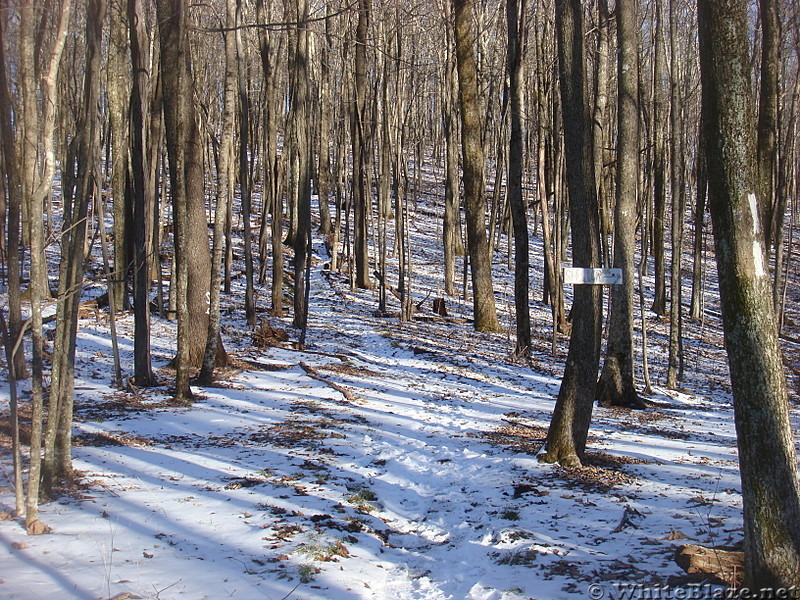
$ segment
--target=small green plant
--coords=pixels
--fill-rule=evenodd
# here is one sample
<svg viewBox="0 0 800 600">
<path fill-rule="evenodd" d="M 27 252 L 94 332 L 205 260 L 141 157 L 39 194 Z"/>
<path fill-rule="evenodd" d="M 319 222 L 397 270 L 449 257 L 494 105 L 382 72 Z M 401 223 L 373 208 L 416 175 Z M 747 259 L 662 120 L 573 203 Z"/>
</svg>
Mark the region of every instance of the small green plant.
<svg viewBox="0 0 800 600">
<path fill-rule="evenodd" d="M 497 564 L 515 566 L 531 566 L 536 559 L 539 553 L 534 549 L 521 549 L 503 553 L 494 553 L 493 556 Z"/>
<path fill-rule="evenodd" d="M 355 506 L 357 510 L 364 513 L 368 513 L 376 510 L 376 507 L 368 503 L 378 500 L 374 492 L 366 488 L 359 488 L 350 495 L 345 498 L 347 502 Z"/>
<path fill-rule="evenodd" d="M 314 560 L 324 562 L 335 562 L 340 558 L 345 558 L 350 556 L 349 552 L 341 540 L 334 540 L 326 543 L 320 542 L 305 544 L 297 550 L 298 553 L 308 555 Z"/>
<path fill-rule="evenodd" d="M 303 564 L 298 569 L 298 573 L 301 583 L 309 583 L 314 581 L 316 575 L 320 573 L 320 569 L 313 565 L 307 564 Z"/>
<path fill-rule="evenodd" d="M 371 490 L 367 488 L 356 488 L 350 496 L 346 497 L 347 501 L 352 504 L 359 504 L 367 502 L 372 502 L 377 500 L 376 494 Z"/>
</svg>

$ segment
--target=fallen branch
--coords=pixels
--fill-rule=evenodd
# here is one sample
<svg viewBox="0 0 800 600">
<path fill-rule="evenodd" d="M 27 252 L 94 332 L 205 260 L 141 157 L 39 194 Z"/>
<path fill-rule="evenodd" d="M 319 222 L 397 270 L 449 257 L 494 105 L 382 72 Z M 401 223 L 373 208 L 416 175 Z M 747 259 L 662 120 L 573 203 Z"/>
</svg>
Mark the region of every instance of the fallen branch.
<svg viewBox="0 0 800 600">
<path fill-rule="evenodd" d="M 300 362 L 300 367 L 307 373 L 310 378 L 320 381 L 340 393 L 350 402 L 357 403 L 359 399 L 354 394 L 344 387 L 322 376 L 318 370 L 304 362 Z"/>
</svg>

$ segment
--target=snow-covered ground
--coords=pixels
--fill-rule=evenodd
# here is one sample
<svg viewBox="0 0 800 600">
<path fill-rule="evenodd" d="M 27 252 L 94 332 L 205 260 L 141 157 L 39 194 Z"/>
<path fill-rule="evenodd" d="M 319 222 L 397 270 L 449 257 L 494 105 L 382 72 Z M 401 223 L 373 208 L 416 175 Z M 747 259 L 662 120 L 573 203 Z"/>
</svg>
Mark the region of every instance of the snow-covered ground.
<svg viewBox="0 0 800 600">
<path fill-rule="evenodd" d="M 80 327 L 74 462 L 83 484 L 76 493 L 42 507 L 42 520 L 53 529 L 49 535 L 27 536 L 17 520 L 0 522 L 0 597 L 10 600 L 200 599 L 331 600 L 503 600 L 619 597 L 625 586 L 683 586 L 687 582 L 673 555 L 680 544 L 726 545 L 741 540 L 741 502 L 733 421 L 718 323 L 686 324 L 686 381 L 683 393 L 656 388 L 659 408 L 634 412 L 596 407 L 589 442 L 591 465 L 569 470 L 537 461 L 558 389 L 567 341 L 560 338 L 556 357 L 550 355 L 549 309 L 533 301 L 535 356 L 531 366 L 512 359 L 512 334 L 477 334 L 462 318 L 436 319 L 429 302 L 440 293 L 438 258 L 416 247 L 414 293 L 420 299 L 431 293 L 415 323 L 375 316 L 376 292 L 351 289 L 345 275 L 327 273 L 321 244 L 312 275 L 310 325 L 305 351 L 284 347 L 254 347 L 238 306 L 225 317 L 225 343 L 239 364 L 211 388 L 194 388 L 199 400 L 190 407 L 170 407 L 168 388 L 174 324 L 155 318 L 152 353 L 165 387 L 135 392 L 111 389 L 107 314 L 83 320 Z M 664 341 L 668 326 L 648 314 L 654 381 L 663 383 Z M 119 318 L 124 370 L 132 371 L 132 315 Z M 13 502 L 8 455 L 1 455 L 0 509 L 10 510 Z M 509 326 L 512 293 L 507 270 L 498 278 L 498 304 Z M 436 222 L 419 216 L 411 226 L 420 239 L 437 240 Z M 447 298 L 450 315 L 469 317 L 469 305 L 457 298 Z M 288 328 L 292 342 L 298 336 L 285 319 L 269 319 L 272 326 Z M 0 408 L 7 409 L 7 389 L 0 387 Z"/>
</svg>

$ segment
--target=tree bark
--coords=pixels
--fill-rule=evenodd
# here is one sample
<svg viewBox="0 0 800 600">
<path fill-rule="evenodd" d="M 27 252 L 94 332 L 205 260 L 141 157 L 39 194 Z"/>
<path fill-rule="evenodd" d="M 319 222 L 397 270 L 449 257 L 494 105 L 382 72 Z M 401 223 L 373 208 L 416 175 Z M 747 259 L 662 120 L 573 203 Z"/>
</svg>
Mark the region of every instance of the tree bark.
<svg viewBox="0 0 800 600">
<path fill-rule="evenodd" d="M 164 91 L 164 106 L 174 225 L 174 262 L 176 315 L 178 328 L 176 357 L 172 360 L 176 370 L 174 398 L 177 403 L 189 403 L 193 397 L 189 380 L 190 375 L 189 294 L 188 244 L 189 238 L 188 159 L 191 122 L 190 105 L 192 97 L 188 80 L 190 74 L 186 66 L 188 59 L 188 41 L 186 36 L 188 3 L 184 0 L 158 0 L 157 5 Z"/>
<path fill-rule="evenodd" d="M 762 220 L 752 119 L 749 113 L 752 97 L 748 61 L 747 0 L 698 0 L 698 20 L 703 101 L 707 139 L 716 141 L 707 145 L 711 208 L 726 348 L 731 379 L 743 499 L 744 523 L 745 585 L 752 590 L 800 587 L 800 496 L 793 434 L 789 418 L 787 393 L 773 309 Z"/>
</svg>

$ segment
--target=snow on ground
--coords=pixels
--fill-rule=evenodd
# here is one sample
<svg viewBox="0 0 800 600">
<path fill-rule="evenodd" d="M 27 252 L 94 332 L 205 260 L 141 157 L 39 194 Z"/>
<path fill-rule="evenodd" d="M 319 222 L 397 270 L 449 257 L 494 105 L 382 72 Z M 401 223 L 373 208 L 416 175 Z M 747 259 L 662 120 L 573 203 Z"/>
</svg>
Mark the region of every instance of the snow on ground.
<svg viewBox="0 0 800 600">
<path fill-rule="evenodd" d="M 584 596 L 593 583 L 592 596 L 618 597 L 622 585 L 685 585 L 673 554 L 683 543 L 730 544 L 741 540 L 741 500 L 732 415 L 718 328 L 703 324 L 704 342 L 695 342 L 700 325 L 687 324 L 687 391 L 656 390 L 658 408 L 635 412 L 596 407 L 590 434 L 590 466 L 568 470 L 536 461 L 557 394 L 567 341 L 560 339 L 557 356 L 550 357 L 547 308 L 534 302 L 535 367 L 513 361 L 509 336 L 476 334 L 468 322 L 430 318 L 409 323 L 375 316 L 375 291 L 352 291 L 345 276 L 325 272 L 322 258 L 313 270 L 310 324 L 305 352 L 286 347 L 254 348 L 238 308 L 226 316 L 226 345 L 240 364 L 212 388 L 195 388 L 199 399 L 190 407 L 170 406 L 168 388 L 122 392 L 109 387 L 111 354 L 105 314 L 80 323 L 74 463 L 84 484 L 77 493 L 42 507 L 42 520 L 53 529 L 51 534 L 27 537 L 18 521 L 0 522 L 0 597 L 10 600 L 172 599 L 479 600 L 563 599 Z M 163 382 L 168 383 L 174 324 L 154 319 L 153 354 Z M 665 324 L 650 317 L 655 381 L 663 380 Z M 424 256 L 415 263 L 415 294 L 436 287 L 436 260 Z M 119 319 L 124 370 L 132 369 L 132 315 Z M 8 511 L 13 501 L 7 455 L 3 455 L 0 501 Z M 451 315 L 469 315 L 465 302 L 447 298 Z M 506 319 L 511 291 L 506 283 L 497 286 Z M 416 232 L 433 240 L 430 222 L 415 221 Z M 288 320 L 271 319 L 274 327 L 288 327 Z"/>
</svg>

